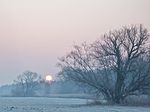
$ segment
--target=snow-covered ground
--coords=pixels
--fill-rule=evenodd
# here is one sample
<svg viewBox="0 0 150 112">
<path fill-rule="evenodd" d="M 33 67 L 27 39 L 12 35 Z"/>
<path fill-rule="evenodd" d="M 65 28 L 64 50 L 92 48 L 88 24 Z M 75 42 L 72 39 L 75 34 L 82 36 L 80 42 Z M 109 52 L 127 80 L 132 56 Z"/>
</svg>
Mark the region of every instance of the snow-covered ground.
<svg viewBox="0 0 150 112">
<path fill-rule="evenodd" d="M 146 107 L 135 107 L 117 106 L 86 106 L 87 101 L 86 99 L 66 98 L 41 98 L 43 97 L 37 98 L 19 98 L 11 97 L 0 97 L 0 112 L 150 112 L 150 108 Z"/>
</svg>

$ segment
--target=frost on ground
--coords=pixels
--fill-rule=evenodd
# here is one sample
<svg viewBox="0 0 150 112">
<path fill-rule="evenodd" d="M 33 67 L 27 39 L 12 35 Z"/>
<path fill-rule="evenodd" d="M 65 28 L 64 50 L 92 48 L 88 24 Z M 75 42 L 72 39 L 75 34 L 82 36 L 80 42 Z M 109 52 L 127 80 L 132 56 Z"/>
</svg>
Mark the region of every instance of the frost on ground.
<svg viewBox="0 0 150 112">
<path fill-rule="evenodd" d="M 117 106 L 86 106 L 87 100 L 85 99 L 60 98 L 24 98 L 12 98 L 6 97 L 8 98 L 2 97 L 0 99 L 0 112 L 150 112 L 150 108 L 146 107 L 135 107 Z"/>
</svg>

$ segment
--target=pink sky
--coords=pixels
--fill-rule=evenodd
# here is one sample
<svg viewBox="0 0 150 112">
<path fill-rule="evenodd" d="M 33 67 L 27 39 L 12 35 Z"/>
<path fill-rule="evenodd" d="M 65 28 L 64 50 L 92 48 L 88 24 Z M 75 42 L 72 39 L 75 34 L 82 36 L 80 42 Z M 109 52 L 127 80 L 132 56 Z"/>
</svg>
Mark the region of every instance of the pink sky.
<svg viewBox="0 0 150 112">
<path fill-rule="evenodd" d="M 79 44 L 85 41 L 91 42 L 95 40 L 100 37 L 100 35 L 112 29 L 118 28 L 123 25 L 136 24 L 142 23 L 150 30 L 150 0 L 0 0 L 0 85 L 10 83 L 16 78 L 16 76 L 26 70 L 29 70 L 37 72 L 41 74 L 49 73 L 54 75 L 59 71 L 55 64 L 58 62 L 58 58 L 64 55 L 69 51 L 73 44 Z"/>
</svg>

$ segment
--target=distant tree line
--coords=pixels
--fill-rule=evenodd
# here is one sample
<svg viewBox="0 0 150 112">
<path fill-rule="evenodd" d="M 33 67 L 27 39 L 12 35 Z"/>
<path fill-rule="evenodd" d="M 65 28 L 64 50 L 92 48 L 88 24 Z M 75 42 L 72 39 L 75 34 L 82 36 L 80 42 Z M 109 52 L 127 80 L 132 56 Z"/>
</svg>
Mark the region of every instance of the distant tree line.
<svg viewBox="0 0 150 112">
<path fill-rule="evenodd" d="M 46 81 L 46 80 L 41 78 L 41 75 L 37 74 L 39 73 L 33 72 L 28 70 L 17 76 L 17 78 L 12 85 L 7 86 L 3 86 L 3 91 L 5 91 L 7 90 L 8 92 L 3 93 L 3 96 L 7 95 L 8 96 L 24 97 L 41 96 L 49 96 L 51 94 L 62 94 L 79 93 L 83 93 L 82 88 L 78 87 L 75 83 L 71 81 L 61 80 L 60 79 L 55 81 Z M 9 91 L 9 90 L 11 90 L 11 94 Z M 1 91 L 1 87 L 0 89 Z"/>
<path fill-rule="evenodd" d="M 150 36 L 147 29 L 140 25 L 130 25 L 132 26 L 123 27 L 118 30 L 111 31 L 105 34 L 98 40 L 90 44 L 84 43 L 81 46 L 75 45 L 73 50 L 65 56 L 61 58 L 59 64 L 62 69 L 60 73 L 63 77 L 67 79 L 72 80 L 80 84 L 93 89 L 97 93 L 102 96 L 108 101 L 119 104 L 123 102 L 125 98 L 131 95 L 146 94 L 150 91 L 150 45 L 149 40 Z"/>
</svg>

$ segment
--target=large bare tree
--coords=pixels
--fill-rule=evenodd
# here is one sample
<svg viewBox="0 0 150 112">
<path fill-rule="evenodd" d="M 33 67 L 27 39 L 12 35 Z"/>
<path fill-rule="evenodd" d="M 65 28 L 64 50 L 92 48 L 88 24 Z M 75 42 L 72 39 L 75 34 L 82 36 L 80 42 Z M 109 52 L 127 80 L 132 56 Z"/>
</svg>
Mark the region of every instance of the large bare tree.
<svg viewBox="0 0 150 112">
<path fill-rule="evenodd" d="M 112 31 L 107 34 L 103 35 L 102 38 L 89 45 L 85 43 L 80 46 L 74 46 L 74 50 L 73 50 L 67 55 L 60 59 L 60 64 L 62 68 L 62 75 L 65 77 L 91 87 L 104 96 L 107 100 L 112 101 L 116 103 L 121 103 L 126 97 L 130 95 L 137 94 L 141 91 L 145 90 L 150 89 L 150 64 L 149 45 L 149 34 L 146 28 L 141 25 L 131 25 L 133 26 L 124 27 L 118 30 Z"/>
</svg>

